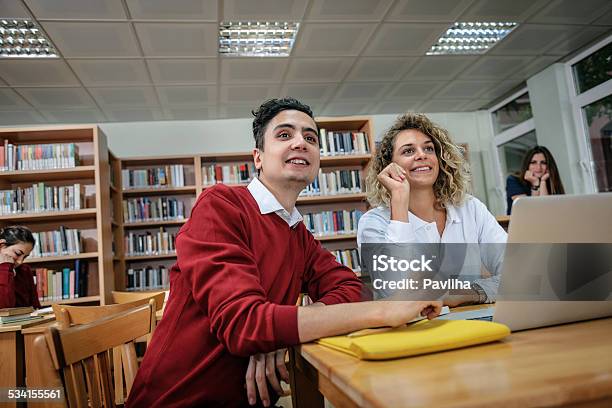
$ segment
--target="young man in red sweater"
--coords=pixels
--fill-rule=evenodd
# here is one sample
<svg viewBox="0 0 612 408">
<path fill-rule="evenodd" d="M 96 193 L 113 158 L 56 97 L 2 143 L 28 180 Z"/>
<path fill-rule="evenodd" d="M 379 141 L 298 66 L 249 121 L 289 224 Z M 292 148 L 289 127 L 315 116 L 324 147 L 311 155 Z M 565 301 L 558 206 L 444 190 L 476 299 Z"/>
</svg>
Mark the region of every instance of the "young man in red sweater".
<svg viewBox="0 0 612 408">
<path fill-rule="evenodd" d="M 190 219 L 176 236 L 177 262 L 171 269 L 171 292 L 164 314 L 146 353 L 127 402 L 128 407 L 248 406 L 260 401 L 265 407 L 274 404 L 279 396 L 268 390 L 268 385 L 280 392 L 275 366 L 282 378 L 287 379 L 283 348 L 299 343 L 370 327 L 402 324 L 421 314 L 433 317 L 440 313 L 441 302 L 361 302 L 363 286 L 351 270 L 337 263 L 334 258 L 307 230 L 295 205 L 300 191 L 314 180 L 319 168 L 319 145 L 318 130 L 309 107 L 291 98 L 266 101 L 254 114 L 253 130 L 256 146 L 252 154 L 259 175 L 246 187 L 230 187 L 220 184 L 205 190 L 194 205 Z M 314 307 L 296 307 L 295 303 L 302 287 L 315 302 Z"/>
</svg>

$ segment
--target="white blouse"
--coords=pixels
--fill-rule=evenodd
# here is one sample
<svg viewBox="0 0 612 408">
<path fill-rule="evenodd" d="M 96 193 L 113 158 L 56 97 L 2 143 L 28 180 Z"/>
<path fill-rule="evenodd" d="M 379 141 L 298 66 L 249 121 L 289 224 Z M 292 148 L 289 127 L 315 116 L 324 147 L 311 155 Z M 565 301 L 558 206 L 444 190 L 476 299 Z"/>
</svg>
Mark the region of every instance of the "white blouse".
<svg viewBox="0 0 612 408">
<path fill-rule="evenodd" d="M 448 204 L 446 224 L 442 236 L 440 236 L 435 222 L 426 222 L 409 212 L 409 222 L 390 220 L 390 208 L 381 206 L 368 210 L 359 220 L 357 241 L 360 249 L 362 243 L 463 243 L 486 244 L 502 244 L 507 242 L 507 234 L 482 202 L 473 196 L 467 195 L 463 204 L 459 208 Z M 488 278 L 479 279 L 474 281 L 487 293 L 487 302 L 495 301 L 500 278 L 503 255 L 504 245 L 491 245 L 481 247 L 479 259 L 466 260 L 465 265 L 481 264 L 493 275 Z M 465 274 L 471 273 L 465 269 Z"/>
</svg>

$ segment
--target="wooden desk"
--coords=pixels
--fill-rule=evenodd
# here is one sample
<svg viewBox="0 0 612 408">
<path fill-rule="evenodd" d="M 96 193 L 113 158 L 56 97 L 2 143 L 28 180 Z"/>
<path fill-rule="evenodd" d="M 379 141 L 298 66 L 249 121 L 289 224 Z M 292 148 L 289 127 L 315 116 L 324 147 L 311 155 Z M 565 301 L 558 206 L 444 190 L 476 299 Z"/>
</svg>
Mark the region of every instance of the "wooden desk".
<svg viewBox="0 0 612 408">
<path fill-rule="evenodd" d="M 478 346 L 409 358 L 383 361 L 362 361 L 348 355 L 313 343 L 302 345 L 291 349 L 292 396 L 295 408 L 323 407 L 323 395 L 336 407 L 504 407 L 555 406 L 592 407 L 612 407 L 612 318 L 607 318 L 540 329 L 517 332 L 501 341 Z"/>
<path fill-rule="evenodd" d="M 17 324 L 8 324 L 0 325 L 0 387 L 7 388 L 26 387 L 26 352 L 24 344 L 24 340 L 23 331 L 30 327 L 47 324 L 49 320 L 55 318 L 44 317 L 43 319 Z M 6 407 L 16 406 L 16 403 L 0 403 L 0 406 L 8 406 Z M 23 406 L 22 403 L 17 406 Z"/>
</svg>

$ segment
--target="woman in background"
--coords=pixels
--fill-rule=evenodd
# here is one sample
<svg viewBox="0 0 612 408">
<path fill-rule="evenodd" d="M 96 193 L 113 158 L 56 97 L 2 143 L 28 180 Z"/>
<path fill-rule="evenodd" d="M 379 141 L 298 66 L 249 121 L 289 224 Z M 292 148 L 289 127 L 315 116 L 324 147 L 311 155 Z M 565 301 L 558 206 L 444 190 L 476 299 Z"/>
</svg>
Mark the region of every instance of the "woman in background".
<svg viewBox="0 0 612 408">
<path fill-rule="evenodd" d="M 550 151 L 545 146 L 536 146 L 526 153 L 522 166 L 520 174 L 508 176 L 506 184 L 507 202 L 507 214 L 510 215 L 513 202 L 520 197 L 527 196 L 540 196 L 560 194 L 565 194 L 564 188 L 560 177 L 556 163 Z"/>
<path fill-rule="evenodd" d="M 35 246 L 35 240 L 31 232 L 28 228 L 21 226 L 8 226 L 0 230 L 0 308 L 21 307 L 31 306 L 35 308 L 41 308 L 39 301 L 33 274 L 31 268 L 23 262 Z"/>
<path fill-rule="evenodd" d="M 483 203 L 467 193 L 469 182 L 469 173 L 461 147 L 454 143 L 446 130 L 435 124 L 424 115 L 409 113 L 399 117 L 384 136 L 369 169 L 366 184 L 369 202 L 373 207 L 360 218 L 357 237 L 359 248 L 363 243 L 464 244 L 505 244 L 507 235 Z M 472 288 L 454 296 L 447 296 L 444 300 L 445 305 L 452 307 L 467 303 L 492 303 L 496 299 L 504 245 L 482 245 L 471 245 L 470 247 L 479 249 L 478 253 L 470 253 L 464 260 L 475 268 L 460 272 L 480 277 L 473 282 Z M 481 276 L 481 265 L 485 267 L 490 275 Z"/>
</svg>

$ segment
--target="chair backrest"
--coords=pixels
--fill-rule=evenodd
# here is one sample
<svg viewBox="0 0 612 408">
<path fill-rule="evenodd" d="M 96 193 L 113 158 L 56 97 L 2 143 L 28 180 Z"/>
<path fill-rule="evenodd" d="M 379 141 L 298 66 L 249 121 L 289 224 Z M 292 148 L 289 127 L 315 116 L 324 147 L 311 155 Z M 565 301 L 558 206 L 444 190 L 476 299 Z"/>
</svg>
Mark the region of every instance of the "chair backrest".
<svg viewBox="0 0 612 408">
<path fill-rule="evenodd" d="M 157 311 L 161 310 L 164 306 L 167 293 L 166 291 L 153 291 L 155 292 L 147 291 L 127 292 L 121 291 L 111 291 L 113 302 L 117 304 L 129 303 L 145 299 L 149 299 L 154 298 L 156 302 Z"/>
<path fill-rule="evenodd" d="M 57 369 L 63 373 L 66 399 L 70 408 L 105 407 L 115 407 L 113 383 L 111 373 L 111 362 L 110 349 L 119 349 L 127 351 L 126 346 L 131 345 L 134 340 L 150 332 L 151 320 L 155 319 L 153 304 L 145 305 L 102 318 L 93 322 L 62 329 L 51 327 L 47 329 L 46 335 L 47 343 Z"/>
</svg>

